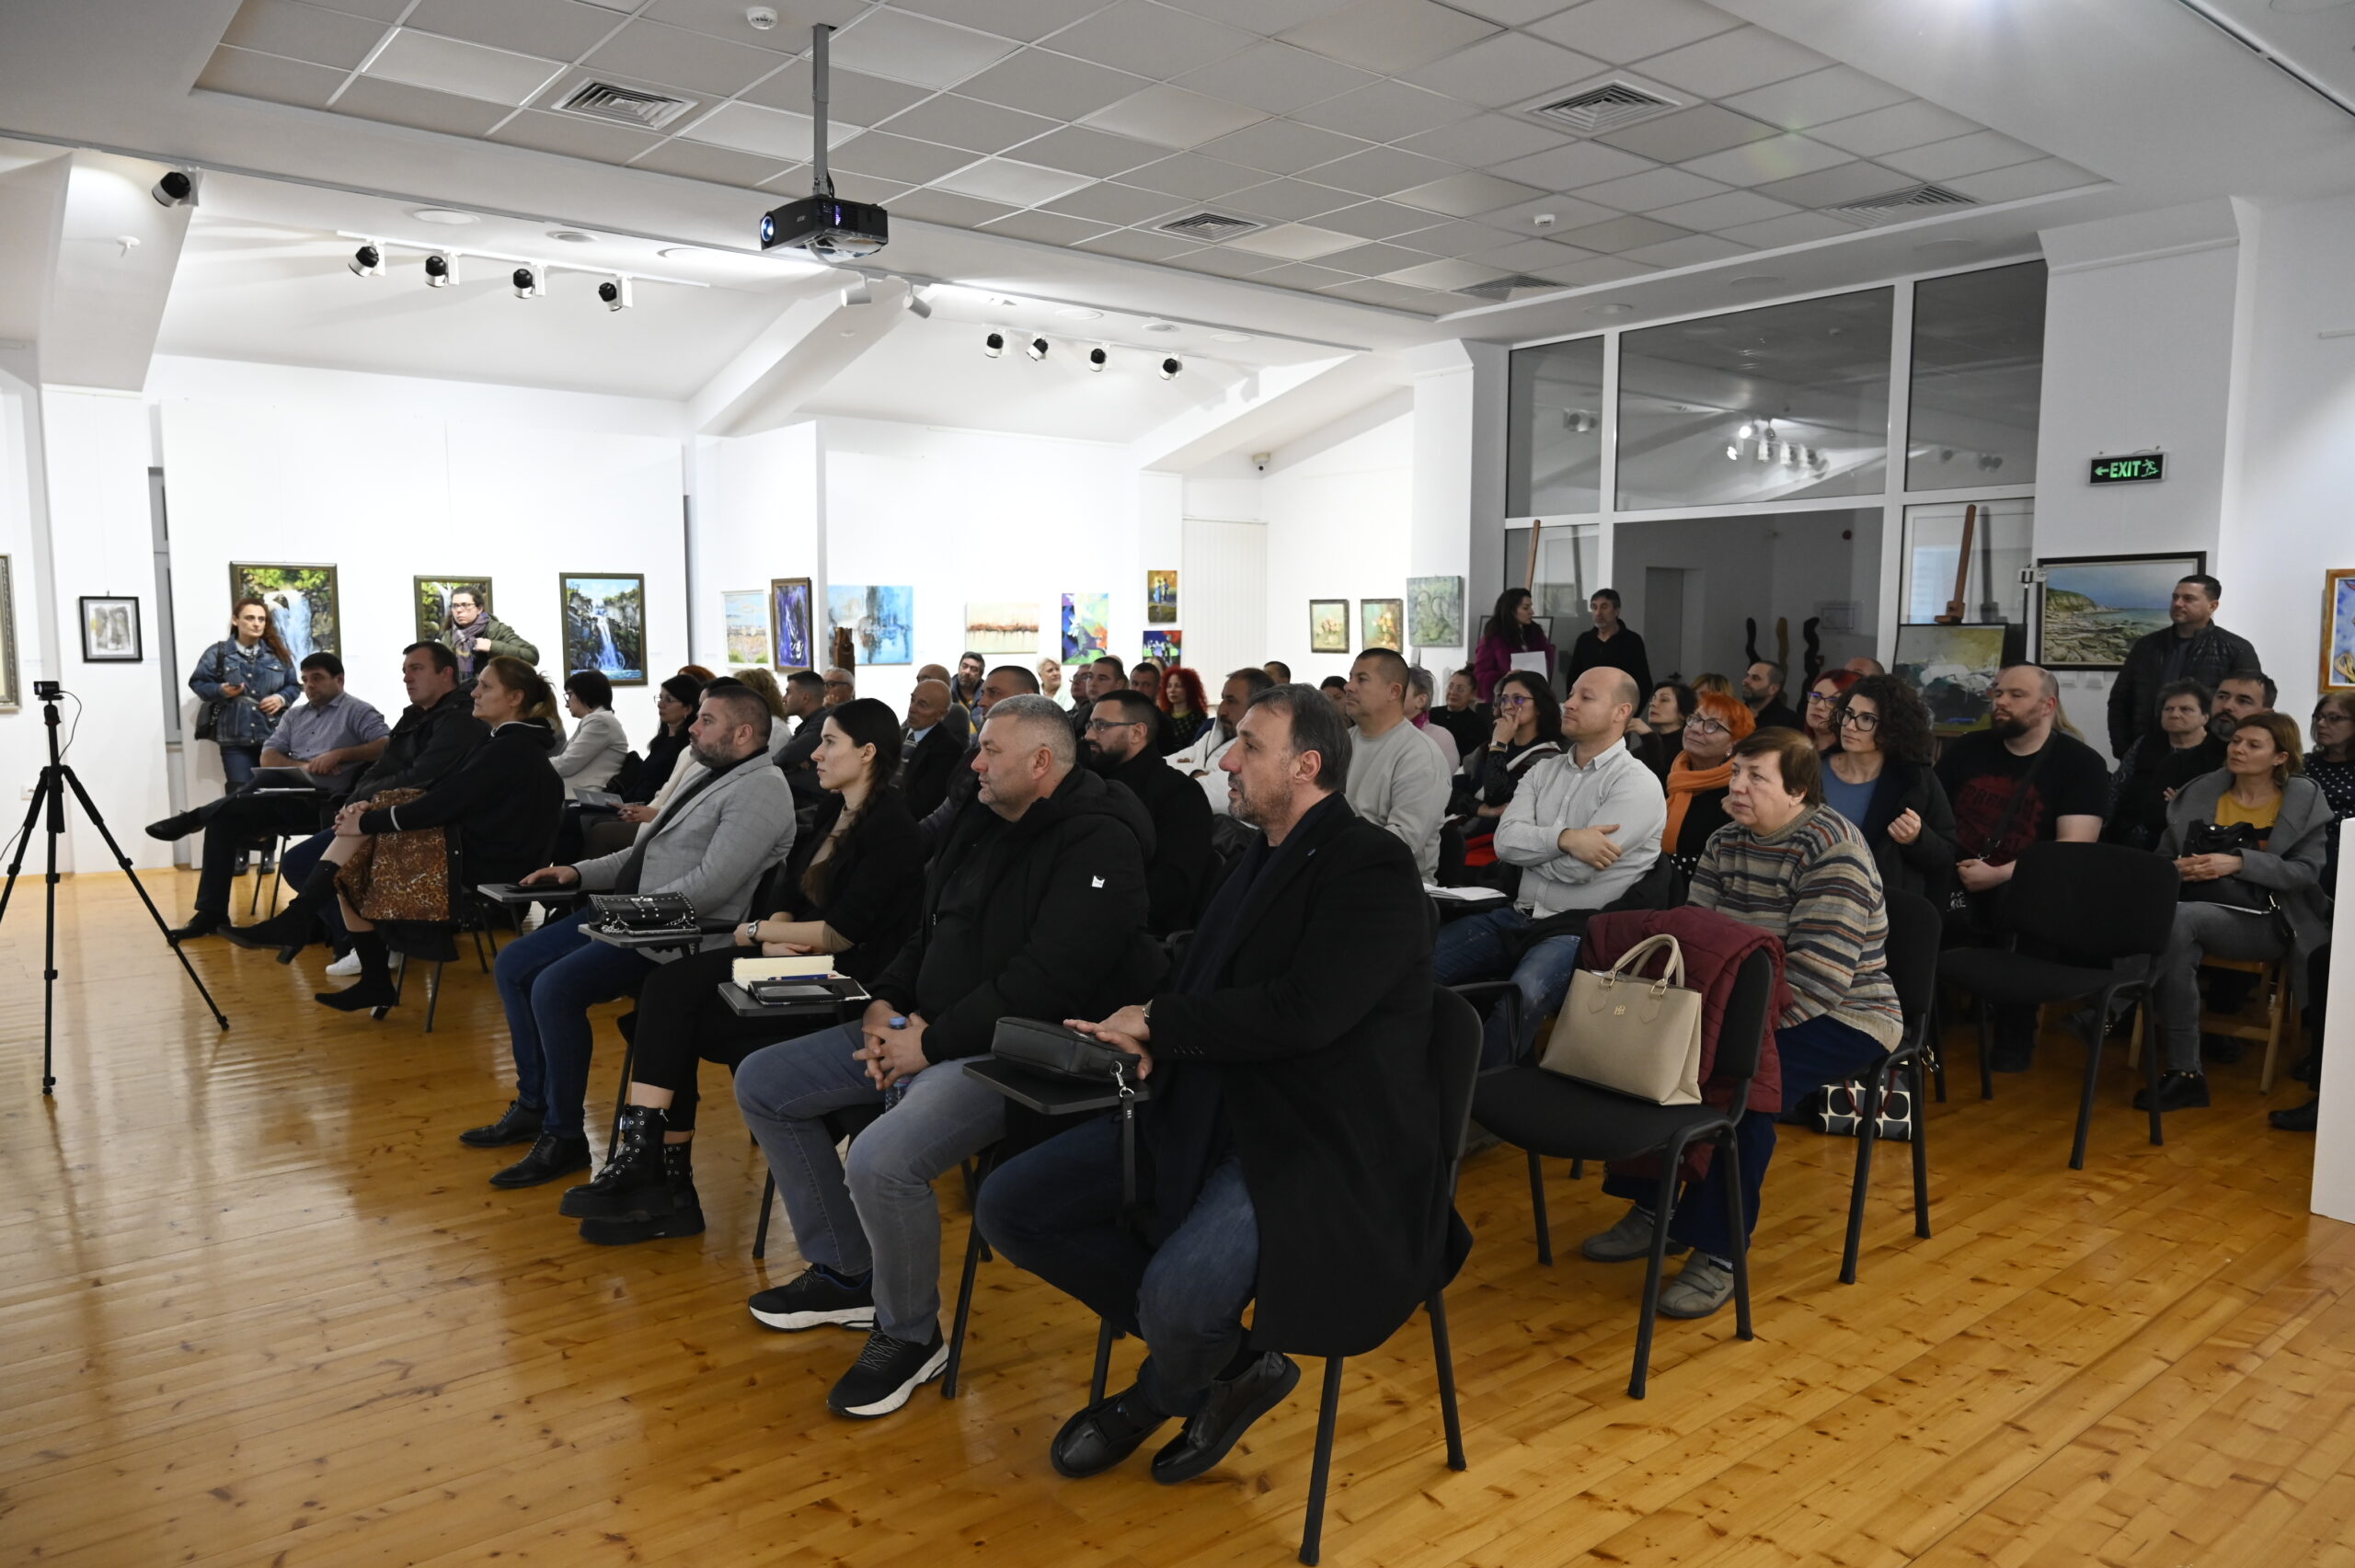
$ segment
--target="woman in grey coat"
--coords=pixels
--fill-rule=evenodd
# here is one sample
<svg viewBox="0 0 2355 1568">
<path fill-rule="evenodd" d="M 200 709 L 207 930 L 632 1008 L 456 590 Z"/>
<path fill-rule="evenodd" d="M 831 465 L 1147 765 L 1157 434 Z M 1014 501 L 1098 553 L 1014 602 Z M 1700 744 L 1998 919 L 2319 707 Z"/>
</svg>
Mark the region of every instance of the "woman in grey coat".
<svg viewBox="0 0 2355 1568">
<path fill-rule="evenodd" d="M 586 670 L 572 672 L 565 681 L 565 705 L 579 724 L 560 752 L 550 760 L 564 783 L 565 799 L 576 800 L 580 789 L 604 789 L 617 774 L 629 750 L 626 733 L 611 708 L 613 691 L 610 681 L 601 670 Z"/>
<path fill-rule="evenodd" d="M 2175 796 L 2160 852 L 2174 858 L 2184 882 L 2169 943 L 2151 970 L 2159 1043 L 2166 1070 L 2158 1086 L 2161 1111 L 2206 1106 L 2211 1103 L 2200 1063 L 2200 1006 L 2197 972 L 2204 956 L 2261 961 L 2288 958 L 2293 991 L 2303 1001 L 2309 956 L 2329 939 L 2330 902 L 2320 883 L 2332 813 L 2320 787 L 2301 774 L 2299 729 L 2287 715 L 2266 711 L 2243 717 L 2232 737 L 2224 769 L 2190 781 Z M 2235 853 L 2196 853 L 2213 829 L 2238 830 L 2245 844 Z M 2148 1090 L 2136 1093 L 2137 1109 L 2147 1109 Z"/>
</svg>

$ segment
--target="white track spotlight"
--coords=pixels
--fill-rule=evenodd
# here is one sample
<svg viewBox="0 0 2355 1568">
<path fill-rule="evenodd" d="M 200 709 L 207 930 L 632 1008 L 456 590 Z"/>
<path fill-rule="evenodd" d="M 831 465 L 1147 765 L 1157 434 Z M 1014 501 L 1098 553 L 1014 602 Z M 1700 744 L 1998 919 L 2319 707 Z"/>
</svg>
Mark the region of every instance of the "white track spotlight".
<svg viewBox="0 0 2355 1568">
<path fill-rule="evenodd" d="M 923 297 L 920 288 L 912 284 L 902 301 L 903 309 L 919 319 L 930 319 L 934 309 Z"/>
<path fill-rule="evenodd" d="M 1159 363 L 1158 372 L 1160 378 L 1164 380 L 1173 380 L 1183 371 L 1183 364 L 1178 358 L 1166 358 Z"/>
<path fill-rule="evenodd" d="M 1049 352 L 1050 343 L 1042 337 L 1034 337 L 1025 343 L 1025 352 L 1033 361 L 1042 361 Z"/>
<path fill-rule="evenodd" d="M 1002 334 L 993 331 L 986 336 L 983 342 L 983 351 L 986 357 L 994 359 L 1000 357 L 1003 353 L 1005 346 L 1005 339 Z"/>
<path fill-rule="evenodd" d="M 606 306 L 609 311 L 620 311 L 631 308 L 633 304 L 632 280 L 627 276 L 619 276 L 612 280 L 600 283 L 596 291 L 597 296 Z"/>
<path fill-rule="evenodd" d="M 1099 346 L 1089 350 L 1086 357 L 1090 372 L 1101 372 L 1105 368 L 1109 359 L 1106 349 Z"/>
<path fill-rule="evenodd" d="M 544 292 L 539 269 L 526 264 L 516 268 L 511 276 L 511 280 L 516 298 L 527 300 L 538 296 Z"/>
<path fill-rule="evenodd" d="M 437 252 L 428 255 L 423 263 L 423 269 L 428 286 L 438 289 L 454 285 L 460 281 L 454 253 Z"/>
<path fill-rule="evenodd" d="M 841 304 L 844 306 L 871 304 L 873 297 L 868 279 L 863 274 L 854 274 L 852 282 L 841 292 Z"/>
<path fill-rule="evenodd" d="M 167 208 L 186 203 L 192 200 L 194 193 L 194 182 L 190 175 L 184 171 L 175 170 L 167 173 L 160 178 L 151 191 L 152 198 L 160 205 Z"/>
<path fill-rule="evenodd" d="M 383 269 L 381 250 L 373 242 L 363 242 L 355 251 L 347 264 L 349 269 L 356 276 L 373 277 L 382 275 Z"/>
</svg>

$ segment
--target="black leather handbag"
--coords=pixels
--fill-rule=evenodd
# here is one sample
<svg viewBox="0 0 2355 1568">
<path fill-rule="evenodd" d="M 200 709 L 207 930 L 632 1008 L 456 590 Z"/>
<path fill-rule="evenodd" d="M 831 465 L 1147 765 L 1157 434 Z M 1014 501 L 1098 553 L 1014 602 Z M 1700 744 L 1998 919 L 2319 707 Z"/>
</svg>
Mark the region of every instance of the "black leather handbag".
<svg viewBox="0 0 2355 1568">
<path fill-rule="evenodd" d="M 998 1023 L 992 1041 L 992 1056 L 1055 1077 L 1093 1083 L 1119 1083 L 1133 1073 L 1136 1059 L 1129 1053 L 1099 1042 L 1065 1026 L 1039 1020 L 1003 1017 Z"/>
</svg>

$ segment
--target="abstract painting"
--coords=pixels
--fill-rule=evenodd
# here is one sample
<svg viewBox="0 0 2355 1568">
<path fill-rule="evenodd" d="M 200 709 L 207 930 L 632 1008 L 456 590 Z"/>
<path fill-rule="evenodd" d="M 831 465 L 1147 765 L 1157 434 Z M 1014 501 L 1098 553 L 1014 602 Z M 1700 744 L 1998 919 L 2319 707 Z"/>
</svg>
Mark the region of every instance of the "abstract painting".
<svg viewBox="0 0 2355 1568">
<path fill-rule="evenodd" d="M 559 582 L 563 635 L 563 669 L 569 671 L 587 669 L 600 670 L 615 686 L 648 684 L 645 612 L 645 579 L 642 574 L 561 573 Z"/>
<path fill-rule="evenodd" d="M 2025 628 L 2007 624 L 1960 625 L 1911 624 L 1899 625 L 1892 674 L 1920 693 L 1937 736 L 1951 737 L 1988 726 L 1992 688 L 2001 670 L 2024 656 Z"/>
<path fill-rule="evenodd" d="M 974 652 L 1034 655 L 1038 651 L 1040 633 L 1037 601 L 973 601 L 967 604 L 965 647 Z"/>
<path fill-rule="evenodd" d="M 1148 570 L 1146 589 L 1147 621 L 1151 624 L 1174 624 L 1178 619 L 1178 572 L 1174 570 Z"/>
<path fill-rule="evenodd" d="M 746 590 L 723 590 L 724 643 L 729 665 L 739 667 L 767 667 L 773 655 L 767 610 L 768 595 L 764 589 L 756 589 Z"/>
<path fill-rule="evenodd" d="M 829 584 L 828 602 L 830 626 L 853 632 L 859 666 L 904 665 L 913 663 L 913 586 Z"/>
<path fill-rule="evenodd" d="M 491 579 L 487 577 L 445 576 L 412 578 L 415 606 L 415 641 L 438 641 L 450 624 L 449 607 L 451 596 L 463 589 L 472 593 L 476 603 L 486 614 L 490 609 Z"/>
<path fill-rule="evenodd" d="M 1349 601 L 1345 599 L 1323 600 L 1313 599 L 1309 605 L 1311 620 L 1311 652 L 1315 653 L 1345 653 L 1350 651 Z"/>
<path fill-rule="evenodd" d="M 1143 658 L 1158 663 L 1165 671 L 1182 663 L 1182 632 L 1175 629 L 1149 629 L 1143 635 Z"/>
<path fill-rule="evenodd" d="M 814 668 L 817 662 L 812 643 L 812 584 L 809 578 L 772 578 L 769 605 L 774 644 L 774 667 L 779 670 Z"/>
<path fill-rule="evenodd" d="M 2320 688 L 2324 692 L 2355 691 L 2355 567 L 2326 571 L 2324 655 Z"/>
<path fill-rule="evenodd" d="M 80 596 L 79 603 L 82 630 L 82 656 L 85 662 L 139 662 L 143 660 L 139 602 L 136 598 Z"/>
<path fill-rule="evenodd" d="M 2170 624 L 2169 608 L 2174 589 L 2183 577 L 2205 573 L 2205 553 L 2195 552 L 2160 555 L 2124 555 L 2043 559 L 2037 564 L 2045 574 L 2039 614 L 2039 663 L 2054 670 L 2118 670 L 2137 639 Z"/>
<path fill-rule="evenodd" d="M 316 650 L 341 655 L 337 568 L 332 566 L 231 563 L 231 602 L 248 597 L 259 599 L 268 608 L 274 624 L 295 663 Z"/>
<path fill-rule="evenodd" d="M 1464 606 L 1465 579 L 1458 576 L 1408 578 L 1407 582 L 1407 633 L 1409 644 L 1418 647 L 1460 647 L 1465 646 Z"/>
<path fill-rule="evenodd" d="M 1061 657 L 1065 663 L 1100 656 L 1109 651 L 1109 595 L 1100 593 L 1065 593 L 1061 596 Z"/>
</svg>

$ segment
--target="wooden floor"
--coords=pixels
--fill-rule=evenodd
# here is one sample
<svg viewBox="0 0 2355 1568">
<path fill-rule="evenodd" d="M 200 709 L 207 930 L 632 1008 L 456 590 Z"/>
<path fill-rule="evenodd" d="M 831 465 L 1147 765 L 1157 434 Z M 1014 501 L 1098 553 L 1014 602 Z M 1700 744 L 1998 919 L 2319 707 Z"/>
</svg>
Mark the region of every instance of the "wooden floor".
<svg viewBox="0 0 2355 1568">
<path fill-rule="evenodd" d="M 1132 1467 L 1083 1484 L 1052 1475 L 1047 1439 L 1084 1398 L 1093 1333 L 1081 1310 L 1002 1263 L 984 1266 L 960 1400 L 925 1391 L 897 1417 L 864 1425 L 830 1418 L 822 1395 L 860 1344 L 851 1333 L 771 1334 L 749 1322 L 742 1298 L 798 1270 L 787 1234 L 764 1271 L 748 1259 L 761 1173 L 725 1091 L 707 1098 L 699 1183 L 712 1228 L 698 1239 L 609 1251 L 585 1245 L 555 1213 L 556 1187 L 509 1195 L 484 1185 L 500 1159 L 454 1141 L 509 1098 L 503 1030 L 488 979 L 454 965 L 434 1036 L 411 1005 L 380 1024 L 316 1008 L 317 956 L 289 968 L 213 940 L 190 948 L 234 1023 L 218 1032 L 119 876 L 88 876 L 62 892 L 59 1092 L 39 1098 L 40 889 L 28 879 L 0 936 L 0 1562 L 84 1564 L 670 1563 L 1283 1563 L 1296 1546 L 1309 1464 L 1316 1372 L 1209 1478 L 1167 1491 Z M 1553 1181 L 1557 1266 L 1535 1265 L 1521 1159 L 1497 1150 L 1466 1168 L 1461 1204 L 1480 1242 L 1450 1297 L 1471 1471 L 1444 1470 L 1429 1341 L 1420 1320 L 1348 1370 L 1325 1562 L 1391 1564 L 2355 1564 L 2355 1230 L 2306 1214 L 2308 1141 L 2268 1130 L 2251 1065 L 2218 1071 L 2218 1108 L 2171 1118 L 2168 1146 L 2148 1148 L 2111 1067 L 2085 1173 L 2065 1169 L 2073 1049 L 2053 1043 L 2040 1070 L 1978 1101 L 1968 1047 L 1932 1127 L 1936 1240 L 1913 1238 L 1900 1145 L 1881 1165 L 1860 1285 L 1835 1282 L 1852 1143 L 1785 1129 L 1754 1255 L 1758 1340 L 1733 1341 L 1731 1318 L 1663 1326 L 1649 1399 L 1625 1397 L 1639 1272 L 1580 1262 L 1576 1239 L 1616 1216 L 1592 1182 Z M 591 1114 L 609 1111 L 618 1047 L 603 1022 Z M 151 877 L 167 915 L 186 910 L 192 876 Z M 951 1259 L 965 1227 L 951 1196 Z"/>
</svg>

